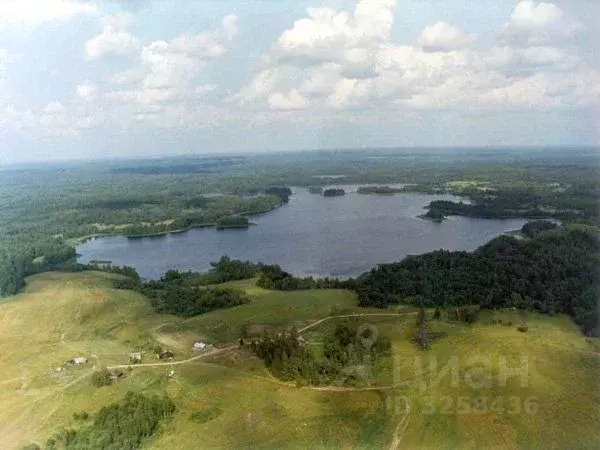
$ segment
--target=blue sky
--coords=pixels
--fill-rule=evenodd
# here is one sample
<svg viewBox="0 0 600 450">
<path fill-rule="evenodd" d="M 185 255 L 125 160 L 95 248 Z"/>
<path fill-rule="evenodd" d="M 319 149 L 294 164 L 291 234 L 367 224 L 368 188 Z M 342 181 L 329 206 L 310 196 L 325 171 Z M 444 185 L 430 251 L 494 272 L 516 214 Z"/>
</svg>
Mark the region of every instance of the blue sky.
<svg viewBox="0 0 600 450">
<path fill-rule="evenodd" d="M 194 1 L 0 0 L 0 164 L 20 161 L 223 152 L 393 146 L 466 146 L 597 145 L 600 141 L 600 31 L 594 21 L 600 16 L 600 2 L 593 0 L 557 0 L 549 3 L 532 0 L 428 0 Z"/>
</svg>

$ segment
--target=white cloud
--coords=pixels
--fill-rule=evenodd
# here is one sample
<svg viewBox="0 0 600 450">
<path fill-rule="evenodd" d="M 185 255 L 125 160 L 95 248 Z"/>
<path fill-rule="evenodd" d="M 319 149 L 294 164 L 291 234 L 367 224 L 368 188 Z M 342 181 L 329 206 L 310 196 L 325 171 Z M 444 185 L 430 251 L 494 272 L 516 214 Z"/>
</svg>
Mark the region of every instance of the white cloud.
<svg viewBox="0 0 600 450">
<path fill-rule="evenodd" d="M 139 39 L 124 30 L 117 29 L 114 25 L 104 25 L 102 33 L 88 40 L 85 44 L 85 56 L 88 61 L 98 60 L 110 55 L 123 56 L 132 55 L 140 49 L 141 45 Z"/>
<path fill-rule="evenodd" d="M 78 97 L 85 101 L 91 101 L 95 100 L 98 96 L 98 87 L 93 83 L 87 81 L 77 86 L 76 87 L 76 93 Z"/>
<path fill-rule="evenodd" d="M 207 94 L 216 90 L 217 86 L 214 84 L 207 84 L 195 87 L 193 92 L 197 95 L 199 96 L 203 96 Z"/>
<path fill-rule="evenodd" d="M 238 17 L 234 14 L 229 14 L 222 19 L 222 24 L 225 35 L 228 41 L 232 41 L 236 38 L 239 31 L 238 24 Z"/>
<path fill-rule="evenodd" d="M 8 53 L 2 48 L 0 48 L 0 88 L 1 88 L 4 82 L 6 75 L 7 68 L 6 67 L 8 59 Z"/>
<path fill-rule="evenodd" d="M 377 111 L 377 117 L 389 108 L 416 109 L 443 109 L 456 108 L 466 110 L 505 107 L 538 108 L 582 106 L 585 98 L 591 99 L 586 104 L 599 104 L 594 75 L 579 76 L 588 70 L 575 53 L 554 43 L 530 38 L 556 32 L 559 26 L 573 30 L 574 26 L 555 5 L 525 1 L 518 4 L 508 24 L 499 34 L 499 42 L 488 48 L 466 49 L 474 37 L 447 23 L 439 22 L 424 29 L 418 40 L 418 45 L 403 45 L 393 42 L 390 36 L 395 1 L 362 0 L 358 2 L 353 12 L 339 11 L 328 8 L 308 9 L 306 18 L 295 21 L 291 27 L 283 32 L 269 52 L 263 56 L 258 70 L 230 100 L 255 112 L 289 110 L 312 115 L 331 109 L 339 111 L 363 109 Z M 578 83 L 565 83 L 563 73 L 568 72 Z M 505 42 L 509 32 L 521 42 Z"/>
<path fill-rule="evenodd" d="M 143 87 L 147 89 L 163 89 L 186 85 L 191 80 L 197 76 L 205 61 L 219 57 L 225 53 L 226 49 L 216 38 L 213 33 L 201 33 L 196 35 L 186 34 L 176 37 L 171 42 L 155 41 L 142 49 L 140 60 L 144 66 L 145 76 L 142 81 Z"/>
<path fill-rule="evenodd" d="M 288 93 L 275 92 L 269 96 L 268 101 L 270 107 L 274 110 L 285 110 L 302 109 L 306 108 L 309 104 L 308 99 L 299 94 L 299 93 L 295 88 Z"/>
<path fill-rule="evenodd" d="M 53 101 L 46 105 L 44 109 L 44 113 L 49 114 L 60 114 L 65 113 L 66 109 L 62 103 L 58 101 Z"/>
<path fill-rule="evenodd" d="M 97 6 L 92 3 L 69 0 L 2 0 L 0 3 L 0 29 L 7 28 L 26 28 L 35 27 L 45 22 L 60 21 L 68 20 L 79 15 L 94 15 L 99 13 Z"/>
<path fill-rule="evenodd" d="M 438 22 L 427 27 L 421 32 L 418 42 L 425 51 L 447 51 L 463 47 L 473 41 L 473 37 L 466 34 L 460 29 L 444 22 Z"/>
<path fill-rule="evenodd" d="M 59 101 L 53 101 L 48 104 L 34 119 L 37 125 L 43 129 L 45 133 L 51 136 L 73 136 L 78 134 L 101 123 L 103 114 L 102 110 L 97 108 L 94 104 L 85 102 L 71 102 L 64 104 Z"/>
<path fill-rule="evenodd" d="M 139 66 L 118 72 L 107 77 L 108 84 L 117 85 L 129 85 L 141 82 L 145 75 L 143 66 Z"/>
<path fill-rule="evenodd" d="M 395 42 L 391 35 L 392 25 L 402 26 L 402 16 L 394 18 L 396 0 L 360 0 L 348 11 L 325 8 L 308 8 L 305 17 L 290 23 L 255 65 L 256 70 L 234 94 L 218 80 L 219 86 L 212 83 L 207 68 L 230 50 L 239 33 L 237 15 L 224 16 L 216 28 L 198 33 L 183 33 L 173 38 L 143 42 L 127 30 L 135 18 L 132 14 L 100 15 L 102 32 L 85 44 L 85 59 L 96 62 L 113 55 L 129 57 L 106 63 L 118 67 L 118 72 L 97 79 L 86 72 L 88 79 L 75 87 L 72 100 L 53 101 L 33 114 L 0 107 L 0 123 L 32 124 L 54 136 L 72 136 L 99 125 L 122 129 L 142 124 L 191 130 L 223 123 L 234 123 L 240 126 L 267 125 L 271 122 L 294 124 L 345 123 L 384 122 L 393 117 L 423 116 L 434 111 L 502 111 L 506 109 L 600 108 L 600 72 L 584 63 L 577 53 L 576 41 L 566 42 L 565 38 L 573 35 L 579 27 L 554 4 L 522 0 L 497 34 L 470 46 L 475 37 L 443 21 L 425 27 L 414 43 Z M 0 89 L 8 57 L 0 49 Z M 220 103 L 223 91 L 228 93 L 227 101 Z M 89 70 L 101 67 L 100 61 Z"/>
<path fill-rule="evenodd" d="M 511 15 L 510 20 L 504 25 L 504 34 L 507 40 L 525 45 L 541 45 L 546 44 L 571 37 L 578 31 L 582 29 L 582 24 L 568 19 L 560 8 L 552 3 L 538 2 L 531 0 L 521 0 L 517 4 Z"/>
<path fill-rule="evenodd" d="M 181 117 L 181 108 L 186 109 L 193 107 L 193 103 L 204 100 L 210 92 L 216 91 L 217 85 L 202 82 L 202 71 L 208 63 L 226 53 L 237 32 L 237 17 L 233 15 L 223 17 L 220 29 L 201 32 L 197 34 L 184 33 L 169 41 L 159 40 L 150 43 L 141 48 L 137 65 L 109 77 L 108 82 L 119 87 L 115 90 L 105 93 L 103 97 L 114 108 L 124 111 L 125 116 L 133 117 L 137 121 L 143 121 L 150 118 L 155 119 L 159 116 L 165 118 L 165 125 L 169 122 L 169 118 Z"/>
<path fill-rule="evenodd" d="M 517 5 L 511 15 L 511 25 L 518 28 L 533 30 L 542 29 L 558 24 L 563 19 L 563 13 L 561 9 L 552 3 L 546 3 L 542 2 L 537 4 L 532 0 L 522 0 Z"/>
<path fill-rule="evenodd" d="M 31 111 L 19 110 L 9 104 L 0 108 L 0 127 L 5 128 L 11 128 L 15 130 L 21 130 L 35 128 L 37 121 L 35 116 Z"/>
<path fill-rule="evenodd" d="M 284 31 L 277 42 L 274 56 L 284 60 L 294 58 L 297 63 L 301 59 L 310 64 L 334 60 L 342 62 L 352 58 L 358 52 L 365 54 L 372 53 L 379 44 L 386 41 L 389 37 L 393 20 L 393 12 L 396 0 L 362 0 L 357 3 L 353 15 L 345 11 L 338 12 L 330 8 L 308 8 L 307 13 L 309 17 L 296 21 L 292 28 Z"/>
</svg>

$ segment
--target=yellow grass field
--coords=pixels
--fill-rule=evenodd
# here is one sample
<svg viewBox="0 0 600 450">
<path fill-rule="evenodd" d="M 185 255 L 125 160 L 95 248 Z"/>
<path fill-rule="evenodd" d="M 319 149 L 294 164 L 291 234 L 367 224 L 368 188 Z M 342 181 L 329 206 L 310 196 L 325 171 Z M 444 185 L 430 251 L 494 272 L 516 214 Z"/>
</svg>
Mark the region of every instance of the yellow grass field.
<svg viewBox="0 0 600 450">
<path fill-rule="evenodd" d="M 412 341 L 416 316 L 365 316 L 361 319 L 392 339 L 393 356 L 376 367 L 374 389 L 309 388 L 274 380 L 260 360 L 236 348 L 199 359 L 191 347 L 196 340 L 205 340 L 220 348 L 235 344 L 242 326 L 254 327 L 296 325 L 298 329 L 331 315 L 332 308 L 346 314 L 383 312 L 356 308 L 354 294 L 339 290 L 279 292 L 261 290 L 251 281 L 229 283 L 248 292 L 251 303 L 189 319 L 155 314 L 140 294 L 112 289 L 112 275 L 95 272 L 71 273 L 45 273 L 29 278 L 25 292 L 0 302 L 0 449 L 16 449 L 33 442 L 43 445 L 49 435 L 62 426 L 77 427 L 73 412 L 84 411 L 92 413 L 124 396 L 130 390 L 151 393 L 167 393 L 178 407 L 173 420 L 145 446 L 160 449 L 237 448 L 503 448 L 599 448 L 599 342 L 584 337 L 566 316 L 551 317 L 505 311 L 483 314 L 478 324 L 469 326 L 442 321 L 430 321 L 431 349 L 422 353 Z M 95 367 L 128 364 L 128 354 L 145 343 L 159 343 L 177 354 L 173 364 L 134 367 L 129 376 L 101 389 L 92 386 L 89 378 Z M 520 375 L 509 376 L 502 385 L 502 357 L 512 369 L 526 361 L 526 384 Z M 332 319 L 307 330 L 304 337 L 318 345 L 322 330 L 338 319 Z M 219 413 L 205 424 L 189 419 L 194 412 L 213 409 Z M 528 322 L 529 330 L 523 334 L 514 327 L 495 323 L 499 319 Z M 66 361 L 77 356 L 89 357 L 90 363 L 82 367 L 65 366 Z M 159 363 L 151 352 L 145 352 L 142 363 Z M 491 381 L 490 386 L 477 386 L 480 380 Z M 448 374 L 440 377 L 442 368 L 448 368 Z M 438 367 L 432 371 L 431 361 L 437 361 Z M 458 380 L 452 379 L 455 366 Z"/>
</svg>

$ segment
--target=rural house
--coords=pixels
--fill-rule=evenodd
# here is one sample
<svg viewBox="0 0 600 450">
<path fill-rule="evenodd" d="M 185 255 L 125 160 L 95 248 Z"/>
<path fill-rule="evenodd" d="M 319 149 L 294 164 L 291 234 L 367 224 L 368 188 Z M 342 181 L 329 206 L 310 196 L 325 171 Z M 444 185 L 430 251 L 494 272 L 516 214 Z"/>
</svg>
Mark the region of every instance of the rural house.
<svg viewBox="0 0 600 450">
<path fill-rule="evenodd" d="M 67 361 L 67 364 L 72 365 L 79 365 L 88 363 L 88 359 L 84 357 L 77 357 Z"/>
</svg>

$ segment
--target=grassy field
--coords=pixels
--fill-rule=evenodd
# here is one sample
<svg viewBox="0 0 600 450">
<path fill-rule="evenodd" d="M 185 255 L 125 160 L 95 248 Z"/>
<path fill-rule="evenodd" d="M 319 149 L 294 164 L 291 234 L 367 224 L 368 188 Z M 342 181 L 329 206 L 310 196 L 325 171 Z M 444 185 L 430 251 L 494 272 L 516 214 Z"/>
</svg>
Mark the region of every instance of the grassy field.
<svg viewBox="0 0 600 450">
<path fill-rule="evenodd" d="M 198 355 L 190 349 L 198 338 L 219 346 L 236 341 L 243 326 L 257 333 L 267 326 L 296 326 L 300 328 L 332 314 L 382 312 L 357 308 L 353 293 L 339 290 L 276 292 L 259 289 L 251 280 L 228 284 L 246 291 L 252 302 L 189 319 L 155 314 L 141 295 L 111 288 L 112 275 L 95 272 L 71 274 L 47 273 L 29 278 L 25 292 L 0 303 L 0 438 L 0 448 L 15 449 L 34 441 L 41 444 L 59 426 L 76 426 L 72 413 L 82 411 L 92 412 L 123 397 L 128 390 L 169 394 L 178 406 L 173 421 L 146 446 L 153 448 L 503 448 L 599 448 L 600 440 L 597 434 L 600 402 L 597 379 L 600 367 L 599 342 L 583 337 L 567 317 L 552 317 L 508 311 L 484 313 L 478 324 L 470 326 L 444 321 L 430 321 L 431 350 L 423 354 L 412 341 L 415 330 L 415 316 L 366 316 L 361 319 L 392 339 L 393 355 L 375 366 L 372 381 L 383 390 L 346 390 L 302 388 L 273 379 L 259 360 L 239 349 L 182 364 L 135 368 L 128 377 L 103 388 L 93 388 L 89 379 L 94 367 L 128 363 L 128 353 L 144 345 L 159 344 L 176 352 L 176 362 Z M 341 319 L 331 319 L 308 330 L 304 335 L 317 352 L 324 332 Z M 526 383 L 521 375 L 509 377 L 502 385 L 502 357 L 510 368 L 519 367 L 526 361 Z M 56 372 L 56 368 L 75 356 L 88 356 L 91 364 Z M 526 321 L 528 332 L 518 332 L 515 325 Z M 143 363 L 157 363 L 152 354 L 146 352 Z M 449 374 L 439 377 L 441 368 L 450 367 Z M 453 360 L 457 371 L 457 380 L 452 380 Z M 490 372 L 483 380 L 477 368 Z M 491 381 L 491 386 L 478 386 L 481 380 Z M 204 417 L 209 410 L 211 416 L 203 421 L 193 417 Z M 166 375 L 173 368 L 176 377 Z M 434 371 L 430 361 L 438 361 Z"/>
</svg>

